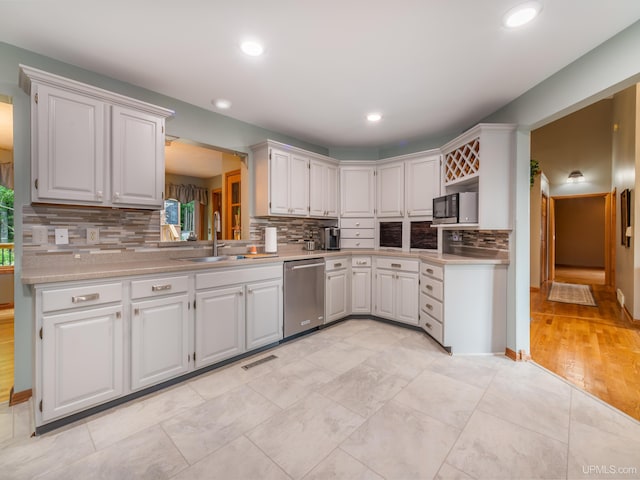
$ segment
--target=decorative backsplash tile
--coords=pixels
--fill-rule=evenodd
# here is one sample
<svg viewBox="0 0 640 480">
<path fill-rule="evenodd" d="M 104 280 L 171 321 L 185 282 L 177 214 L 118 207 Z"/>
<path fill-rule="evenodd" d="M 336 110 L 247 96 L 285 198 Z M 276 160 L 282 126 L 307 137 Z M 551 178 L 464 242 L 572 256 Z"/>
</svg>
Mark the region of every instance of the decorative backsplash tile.
<svg viewBox="0 0 640 480">
<path fill-rule="evenodd" d="M 445 245 L 453 245 L 467 247 L 481 248 L 494 250 L 509 251 L 509 231 L 493 230 L 443 230 L 444 238 L 443 240 Z M 454 241 L 453 236 L 457 236 L 460 240 Z"/>
<path fill-rule="evenodd" d="M 278 243 L 299 243 L 309 238 L 319 241 L 320 237 L 320 230 L 326 227 L 333 226 L 337 226 L 337 220 L 329 220 L 296 218 L 264 217 L 266 218 L 252 218 L 250 224 L 250 241 L 260 243 L 264 243 L 264 229 L 267 227 L 276 227 L 277 231 Z"/>
</svg>

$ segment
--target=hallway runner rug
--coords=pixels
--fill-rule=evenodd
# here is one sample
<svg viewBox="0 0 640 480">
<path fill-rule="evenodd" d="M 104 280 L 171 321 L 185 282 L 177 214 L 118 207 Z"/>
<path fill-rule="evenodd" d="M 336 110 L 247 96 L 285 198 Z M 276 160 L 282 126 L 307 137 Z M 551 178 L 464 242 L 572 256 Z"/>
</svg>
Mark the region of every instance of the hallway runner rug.
<svg viewBox="0 0 640 480">
<path fill-rule="evenodd" d="M 547 299 L 550 301 L 575 304 L 587 306 L 597 306 L 592 293 L 590 285 L 571 284 L 567 283 L 553 282 Z"/>
</svg>

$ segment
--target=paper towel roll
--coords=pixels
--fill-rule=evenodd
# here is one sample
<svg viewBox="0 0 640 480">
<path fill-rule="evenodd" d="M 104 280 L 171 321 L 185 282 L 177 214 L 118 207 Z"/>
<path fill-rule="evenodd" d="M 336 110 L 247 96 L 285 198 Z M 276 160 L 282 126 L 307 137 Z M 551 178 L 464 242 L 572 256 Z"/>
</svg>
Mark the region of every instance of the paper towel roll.
<svg viewBox="0 0 640 480">
<path fill-rule="evenodd" d="M 265 227 L 265 253 L 277 253 L 277 232 L 276 227 Z"/>
</svg>

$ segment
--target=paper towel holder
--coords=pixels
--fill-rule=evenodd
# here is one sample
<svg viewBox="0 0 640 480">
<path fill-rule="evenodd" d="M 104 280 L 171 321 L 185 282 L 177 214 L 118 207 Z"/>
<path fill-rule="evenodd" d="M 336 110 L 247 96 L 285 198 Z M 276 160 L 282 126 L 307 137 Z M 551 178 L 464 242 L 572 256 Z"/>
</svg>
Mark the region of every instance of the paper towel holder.
<svg viewBox="0 0 640 480">
<path fill-rule="evenodd" d="M 265 243 L 264 249 L 265 253 L 277 253 L 277 231 L 276 227 L 265 227 Z"/>
</svg>

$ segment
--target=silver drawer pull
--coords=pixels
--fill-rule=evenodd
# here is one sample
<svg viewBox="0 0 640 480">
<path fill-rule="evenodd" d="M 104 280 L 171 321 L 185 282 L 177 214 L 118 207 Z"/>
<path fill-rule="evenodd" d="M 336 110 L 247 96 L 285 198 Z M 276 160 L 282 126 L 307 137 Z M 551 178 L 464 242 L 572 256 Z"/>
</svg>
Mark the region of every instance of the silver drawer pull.
<svg viewBox="0 0 640 480">
<path fill-rule="evenodd" d="M 432 329 L 432 324 L 428 322 L 426 322 L 425 325 L 427 328 Z"/>
<path fill-rule="evenodd" d="M 337 268 L 342 267 L 342 263 L 337 263 L 333 265 L 335 266 L 333 267 Z"/>
<path fill-rule="evenodd" d="M 397 263 L 392 263 L 391 266 L 393 268 L 401 268 L 402 266 L 401 264 Z"/>
<path fill-rule="evenodd" d="M 365 265 L 368 263 L 365 261 L 357 261 L 357 263 L 356 261 L 357 265 Z"/>
<path fill-rule="evenodd" d="M 433 274 L 434 273 L 433 269 L 428 268 L 427 270 L 426 268 L 426 272 L 430 274 Z"/>
<path fill-rule="evenodd" d="M 77 304 L 75 303 L 80 303 L 88 301 L 98 300 L 100 297 L 99 293 L 94 293 L 90 294 L 76 296 L 72 296 L 72 303 Z"/>
<path fill-rule="evenodd" d="M 152 287 L 152 291 L 155 292 L 160 291 L 171 290 L 172 286 L 171 284 L 165 284 L 163 285 L 153 285 Z"/>
<path fill-rule="evenodd" d="M 431 291 L 433 290 L 433 286 L 431 285 L 426 285 L 426 289 Z"/>
<path fill-rule="evenodd" d="M 356 234 L 356 236 L 360 236 L 360 232 L 356 232 L 355 236 Z"/>
<path fill-rule="evenodd" d="M 434 309 L 432 308 L 434 307 L 430 304 L 426 304 L 426 308 L 430 310 Z"/>
</svg>

